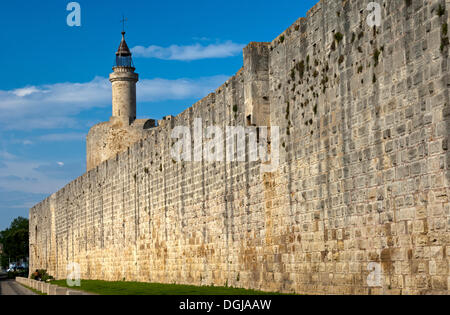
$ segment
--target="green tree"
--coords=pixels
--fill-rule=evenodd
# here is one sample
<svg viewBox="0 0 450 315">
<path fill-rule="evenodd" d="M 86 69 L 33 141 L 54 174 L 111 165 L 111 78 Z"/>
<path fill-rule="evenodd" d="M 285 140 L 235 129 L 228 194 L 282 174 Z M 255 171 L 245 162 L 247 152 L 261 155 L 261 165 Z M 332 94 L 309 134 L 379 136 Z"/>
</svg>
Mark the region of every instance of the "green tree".
<svg viewBox="0 0 450 315">
<path fill-rule="evenodd" d="M 22 217 L 18 217 L 11 223 L 10 227 L 5 230 L 0 232 L 0 243 L 3 244 L 3 253 L 1 259 L 1 265 L 7 268 L 9 257 L 13 262 L 28 258 L 29 252 L 29 223 L 28 219 Z"/>
</svg>

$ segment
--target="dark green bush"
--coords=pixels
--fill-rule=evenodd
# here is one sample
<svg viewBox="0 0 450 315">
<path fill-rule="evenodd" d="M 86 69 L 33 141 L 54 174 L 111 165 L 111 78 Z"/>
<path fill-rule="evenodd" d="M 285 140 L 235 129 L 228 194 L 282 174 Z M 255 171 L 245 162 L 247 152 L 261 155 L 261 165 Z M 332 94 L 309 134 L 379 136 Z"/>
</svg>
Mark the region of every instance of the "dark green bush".
<svg viewBox="0 0 450 315">
<path fill-rule="evenodd" d="M 39 281 L 45 282 L 49 281 L 54 280 L 54 277 L 48 274 L 46 270 L 40 269 L 42 270 L 37 270 L 32 274 L 31 275 L 31 279 Z"/>
<path fill-rule="evenodd" d="M 437 11 L 437 15 L 440 17 L 442 17 L 445 13 L 445 8 L 440 4 Z"/>
<path fill-rule="evenodd" d="M 341 42 L 344 37 L 345 36 L 341 33 L 340 32 L 336 33 L 334 37 L 335 37 L 335 40 L 339 43 Z"/>
</svg>

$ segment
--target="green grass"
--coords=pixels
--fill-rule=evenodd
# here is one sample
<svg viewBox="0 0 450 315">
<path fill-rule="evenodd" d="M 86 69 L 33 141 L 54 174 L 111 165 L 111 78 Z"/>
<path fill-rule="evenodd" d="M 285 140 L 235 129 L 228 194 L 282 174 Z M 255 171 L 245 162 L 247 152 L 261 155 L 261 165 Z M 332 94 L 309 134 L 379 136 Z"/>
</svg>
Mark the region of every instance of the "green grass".
<svg viewBox="0 0 450 315">
<path fill-rule="evenodd" d="M 111 282 L 95 280 L 81 280 L 81 287 L 76 287 L 72 289 L 103 295 L 279 295 L 279 293 L 270 293 L 252 290 L 241 289 L 239 288 L 221 287 L 205 286 L 203 287 L 184 285 L 147 283 L 129 282 Z M 53 281 L 50 283 L 63 287 L 68 287 L 65 280 L 61 280 L 57 281 Z"/>
</svg>

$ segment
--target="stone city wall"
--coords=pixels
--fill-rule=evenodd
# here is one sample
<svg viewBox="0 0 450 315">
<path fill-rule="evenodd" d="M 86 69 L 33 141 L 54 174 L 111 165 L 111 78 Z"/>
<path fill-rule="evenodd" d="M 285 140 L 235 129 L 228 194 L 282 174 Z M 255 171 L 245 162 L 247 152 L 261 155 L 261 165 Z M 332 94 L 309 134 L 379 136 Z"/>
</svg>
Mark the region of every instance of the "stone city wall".
<svg viewBox="0 0 450 315">
<path fill-rule="evenodd" d="M 30 210 L 30 270 L 44 268 L 57 278 L 65 278 L 67 265 L 73 262 L 80 265 L 82 279 L 120 280 L 203 285 L 225 285 L 263 290 L 315 294 L 400 294 L 449 293 L 450 231 L 448 125 L 450 118 L 448 87 L 448 1 L 434 0 L 377 1 L 381 8 L 381 26 L 372 28 L 366 22 L 368 1 L 323 0 L 271 43 L 251 43 L 244 51 L 244 67 L 215 92 L 174 118 L 149 131 L 148 137 L 69 184 Z M 274 173 L 262 173 L 259 162 L 175 162 L 170 152 L 173 142 L 170 136 L 174 126 L 193 125 L 194 118 L 201 118 L 204 126 L 243 126 L 268 124 L 280 127 L 280 166 Z"/>
</svg>

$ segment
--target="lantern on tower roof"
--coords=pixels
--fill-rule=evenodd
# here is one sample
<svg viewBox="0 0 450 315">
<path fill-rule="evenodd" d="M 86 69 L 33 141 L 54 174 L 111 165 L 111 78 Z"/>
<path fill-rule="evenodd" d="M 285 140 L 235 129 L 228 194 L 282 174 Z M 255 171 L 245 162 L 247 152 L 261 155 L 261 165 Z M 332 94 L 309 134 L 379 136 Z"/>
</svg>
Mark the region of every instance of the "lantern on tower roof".
<svg viewBox="0 0 450 315">
<path fill-rule="evenodd" d="M 134 67 L 132 59 L 132 54 L 125 40 L 125 33 L 123 30 L 122 35 L 122 39 L 119 47 L 117 52 L 116 53 L 116 60 L 115 67 L 119 67 L 132 68 L 134 71 Z"/>
</svg>

